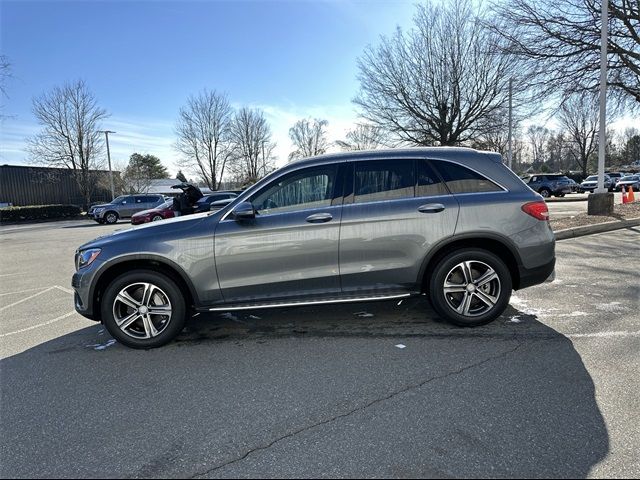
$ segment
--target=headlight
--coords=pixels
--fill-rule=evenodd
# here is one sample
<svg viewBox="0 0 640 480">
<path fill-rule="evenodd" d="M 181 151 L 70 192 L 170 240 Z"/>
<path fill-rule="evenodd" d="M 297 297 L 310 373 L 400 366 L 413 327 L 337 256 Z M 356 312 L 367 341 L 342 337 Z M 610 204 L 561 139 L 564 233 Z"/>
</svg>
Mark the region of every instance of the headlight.
<svg viewBox="0 0 640 480">
<path fill-rule="evenodd" d="M 98 207 L 100 208 L 96 208 L 92 211 L 95 213 L 99 213 L 102 212 L 105 208 L 103 207 Z"/>
<path fill-rule="evenodd" d="M 76 267 L 76 271 L 89 265 L 97 258 L 101 251 L 98 247 L 93 249 L 89 249 L 77 252 L 75 259 Z"/>
</svg>

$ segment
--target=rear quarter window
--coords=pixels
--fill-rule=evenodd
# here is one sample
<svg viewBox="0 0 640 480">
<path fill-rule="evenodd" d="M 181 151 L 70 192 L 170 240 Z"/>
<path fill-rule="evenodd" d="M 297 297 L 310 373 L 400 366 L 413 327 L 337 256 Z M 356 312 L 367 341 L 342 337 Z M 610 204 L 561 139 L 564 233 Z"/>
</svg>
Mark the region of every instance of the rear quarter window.
<svg viewBox="0 0 640 480">
<path fill-rule="evenodd" d="M 502 191 L 503 189 L 495 183 L 482 175 L 466 167 L 455 163 L 444 161 L 432 161 L 432 162 L 442 177 L 446 185 L 452 193 L 456 194 L 469 193 L 478 193 Z"/>
</svg>

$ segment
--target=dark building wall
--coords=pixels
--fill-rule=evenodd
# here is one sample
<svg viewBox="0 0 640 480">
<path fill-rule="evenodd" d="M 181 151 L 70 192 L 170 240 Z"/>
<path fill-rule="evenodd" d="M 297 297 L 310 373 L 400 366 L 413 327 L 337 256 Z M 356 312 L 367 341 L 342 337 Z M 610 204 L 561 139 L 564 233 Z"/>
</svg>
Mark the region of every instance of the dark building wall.
<svg viewBox="0 0 640 480">
<path fill-rule="evenodd" d="M 23 166 L 1 165 L 0 170 L 0 202 L 13 204 L 14 206 L 60 204 L 70 204 L 82 206 L 85 202 L 72 171 L 67 169 Z M 108 171 L 96 171 L 96 179 L 92 202 L 112 200 L 109 189 Z"/>
</svg>

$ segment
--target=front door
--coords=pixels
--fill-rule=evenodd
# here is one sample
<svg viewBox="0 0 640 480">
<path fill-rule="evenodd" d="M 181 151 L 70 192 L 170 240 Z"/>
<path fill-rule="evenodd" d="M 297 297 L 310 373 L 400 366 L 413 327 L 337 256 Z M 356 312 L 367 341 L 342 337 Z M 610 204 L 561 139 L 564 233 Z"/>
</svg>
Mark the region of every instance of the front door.
<svg viewBox="0 0 640 480">
<path fill-rule="evenodd" d="M 296 299 L 329 297 L 340 293 L 340 283 L 338 266 L 339 236 L 342 207 L 335 202 L 338 165 L 326 165 L 317 167 L 309 167 L 285 174 L 275 179 L 248 199 L 254 206 L 256 217 L 251 220 L 237 220 L 230 214 L 220 221 L 215 232 L 215 254 L 216 268 L 223 297 L 226 303 L 256 303 Z"/>
</svg>

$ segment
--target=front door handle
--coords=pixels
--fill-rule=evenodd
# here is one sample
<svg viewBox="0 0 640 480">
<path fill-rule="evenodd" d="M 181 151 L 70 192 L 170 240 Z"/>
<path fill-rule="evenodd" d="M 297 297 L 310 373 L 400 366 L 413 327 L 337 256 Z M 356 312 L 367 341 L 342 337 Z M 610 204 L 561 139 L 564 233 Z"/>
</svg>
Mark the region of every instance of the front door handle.
<svg viewBox="0 0 640 480">
<path fill-rule="evenodd" d="M 318 214 L 313 214 L 307 217 L 306 221 L 310 223 L 322 223 L 330 221 L 334 217 L 329 213 L 316 213 Z"/>
<path fill-rule="evenodd" d="M 418 208 L 418 211 L 422 213 L 437 213 L 443 211 L 446 207 L 442 204 L 438 203 L 434 203 L 432 204 L 427 204 L 423 205 Z"/>
</svg>

